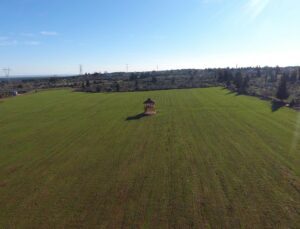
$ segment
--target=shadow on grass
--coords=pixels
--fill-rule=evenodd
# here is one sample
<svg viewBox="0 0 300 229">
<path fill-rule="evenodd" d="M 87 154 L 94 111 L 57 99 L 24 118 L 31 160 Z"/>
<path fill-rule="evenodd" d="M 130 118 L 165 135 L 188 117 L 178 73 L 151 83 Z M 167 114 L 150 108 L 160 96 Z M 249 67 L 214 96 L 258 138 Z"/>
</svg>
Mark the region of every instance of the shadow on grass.
<svg viewBox="0 0 300 229">
<path fill-rule="evenodd" d="M 230 90 L 230 91 L 227 92 L 226 95 L 235 94 L 236 92 Z"/>
<path fill-rule="evenodd" d="M 243 95 L 243 94 L 236 91 L 231 91 L 231 90 L 225 95 L 233 95 L 238 96 Z"/>
<path fill-rule="evenodd" d="M 277 111 L 281 108 L 285 106 L 285 103 L 281 101 L 272 101 L 272 105 L 271 108 L 272 112 L 276 112 Z"/>
<path fill-rule="evenodd" d="M 139 113 L 141 114 L 138 114 L 134 116 L 130 116 L 126 118 L 126 121 L 129 121 L 138 120 L 144 117 L 145 117 L 147 116 L 143 113 Z"/>
</svg>

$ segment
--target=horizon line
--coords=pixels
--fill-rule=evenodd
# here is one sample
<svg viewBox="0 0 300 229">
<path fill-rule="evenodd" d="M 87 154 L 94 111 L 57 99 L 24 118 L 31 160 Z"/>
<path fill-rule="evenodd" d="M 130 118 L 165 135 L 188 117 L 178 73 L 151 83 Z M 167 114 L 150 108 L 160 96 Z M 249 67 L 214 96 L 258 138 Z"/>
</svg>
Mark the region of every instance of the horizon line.
<svg viewBox="0 0 300 229">
<path fill-rule="evenodd" d="M 176 71 L 183 70 L 198 70 L 219 69 L 236 69 L 257 68 L 274 68 L 278 67 L 283 68 L 296 67 L 300 67 L 300 65 L 274 65 L 268 65 L 260 66 L 262 65 L 250 66 L 238 66 L 238 65 L 234 67 L 226 66 L 228 67 L 217 67 L 197 68 L 175 68 L 156 70 L 157 69 L 149 70 L 129 71 L 129 72 L 122 70 L 124 71 L 93 71 L 87 72 L 81 75 L 90 74 L 95 74 L 93 73 L 103 74 L 108 73 L 106 74 L 123 73 L 128 73 L 151 72 L 158 72 L 171 71 L 178 70 Z M 0 79 L 14 78 L 23 77 L 65 77 L 78 76 L 81 74 L 75 73 L 36 73 L 32 74 L 18 74 L 10 75 L 9 77 L 0 75 Z"/>
</svg>

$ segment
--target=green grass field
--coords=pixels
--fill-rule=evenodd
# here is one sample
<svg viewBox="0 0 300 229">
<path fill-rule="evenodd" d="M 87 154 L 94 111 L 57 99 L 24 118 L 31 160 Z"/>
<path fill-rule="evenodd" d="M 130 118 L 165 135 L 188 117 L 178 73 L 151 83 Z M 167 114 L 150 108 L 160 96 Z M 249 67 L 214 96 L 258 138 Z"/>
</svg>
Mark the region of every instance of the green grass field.
<svg viewBox="0 0 300 229">
<path fill-rule="evenodd" d="M 237 96 L 219 88 L 125 93 L 98 94 L 76 93 L 66 90 L 55 90 L 17 97 L 0 101 L 0 228 L 192 228 L 300 228 L 300 114 L 292 110 L 284 108 L 272 113 L 269 103 L 253 97 Z M 157 103 L 158 115 L 139 119 L 125 120 L 131 116 L 135 116 L 143 111 L 143 101 L 149 97 L 153 98 Z"/>
</svg>

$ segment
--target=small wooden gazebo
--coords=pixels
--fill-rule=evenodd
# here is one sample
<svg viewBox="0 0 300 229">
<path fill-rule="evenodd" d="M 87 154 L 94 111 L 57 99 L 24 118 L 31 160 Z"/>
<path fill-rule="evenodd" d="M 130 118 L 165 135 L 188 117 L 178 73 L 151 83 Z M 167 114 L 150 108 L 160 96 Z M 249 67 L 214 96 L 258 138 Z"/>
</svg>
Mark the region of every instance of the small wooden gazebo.
<svg viewBox="0 0 300 229">
<path fill-rule="evenodd" d="M 155 101 L 151 100 L 153 99 L 148 98 L 144 103 L 144 114 L 147 115 L 155 115 L 156 113 L 155 105 Z"/>
</svg>

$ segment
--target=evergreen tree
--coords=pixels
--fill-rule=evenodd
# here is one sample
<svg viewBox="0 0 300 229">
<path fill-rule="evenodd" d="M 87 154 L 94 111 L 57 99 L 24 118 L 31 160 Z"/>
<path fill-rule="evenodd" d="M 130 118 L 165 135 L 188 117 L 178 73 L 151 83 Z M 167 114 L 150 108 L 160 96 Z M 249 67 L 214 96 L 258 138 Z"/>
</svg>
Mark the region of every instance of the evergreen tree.
<svg viewBox="0 0 300 229">
<path fill-rule="evenodd" d="M 248 93 L 247 92 L 247 90 L 249 86 L 249 82 L 250 80 L 248 75 L 242 80 L 242 84 L 240 88 L 239 93 L 244 94 Z"/>
<path fill-rule="evenodd" d="M 257 67 L 256 71 L 256 75 L 257 77 L 261 77 L 261 71 L 260 67 Z"/>
<path fill-rule="evenodd" d="M 152 76 L 152 83 L 155 83 L 153 84 L 157 83 L 157 78 L 154 76 Z"/>
<path fill-rule="evenodd" d="M 280 74 L 281 74 L 281 70 L 279 66 L 276 66 L 276 71 L 275 69 L 276 75 L 276 76 Z"/>
<path fill-rule="evenodd" d="M 224 82 L 224 75 L 222 70 L 218 70 L 217 75 L 217 81 L 221 83 Z"/>
<path fill-rule="evenodd" d="M 227 88 L 230 87 L 233 76 L 232 77 L 232 72 L 229 70 L 225 70 L 226 72 L 225 76 L 226 74 L 226 82 L 225 83 Z"/>
<path fill-rule="evenodd" d="M 232 83 L 228 80 L 227 82 L 226 80 L 226 87 L 229 88 L 231 84 Z"/>
<path fill-rule="evenodd" d="M 293 99 L 290 103 L 290 107 L 294 107 L 296 104 L 295 99 Z"/>
<path fill-rule="evenodd" d="M 100 92 L 101 90 L 100 86 L 98 84 L 96 87 L 96 92 Z"/>
<path fill-rule="evenodd" d="M 295 83 L 297 80 L 297 71 L 295 70 L 293 70 L 290 77 L 290 81 L 293 83 Z"/>
<path fill-rule="evenodd" d="M 287 88 L 287 82 L 285 74 L 284 76 L 282 76 L 277 90 L 276 97 L 281 100 L 287 99 L 289 96 L 289 94 Z"/>
<path fill-rule="evenodd" d="M 242 75 L 243 74 L 239 71 L 240 72 L 237 72 L 234 78 L 233 84 L 234 84 L 238 92 L 239 92 L 241 87 L 242 87 L 243 80 Z"/>
<path fill-rule="evenodd" d="M 133 73 L 131 73 L 129 79 L 130 80 L 132 81 L 137 79 L 137 76 Z"/>
<path fill-rule="evenodd" d="M 120 90 L 120 86 L 118 82 L 116 82 L 116 91 L 119 92 Z"/>
<path fill-rule="evenodd" d="M 173 78 L 172 76 L 171 82 L 174 86 L 176 80 L 174 76 Z"/>
</svg>

